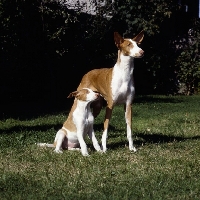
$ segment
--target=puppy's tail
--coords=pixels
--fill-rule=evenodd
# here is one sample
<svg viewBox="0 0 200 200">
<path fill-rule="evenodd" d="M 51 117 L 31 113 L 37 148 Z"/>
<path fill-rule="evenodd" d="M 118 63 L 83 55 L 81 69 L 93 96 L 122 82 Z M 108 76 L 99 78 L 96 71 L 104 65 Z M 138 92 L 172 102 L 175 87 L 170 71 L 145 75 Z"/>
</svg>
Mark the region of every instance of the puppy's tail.
<svg viewBox="0 0 200 200">
<path fill-rule="evenodd" d="M 54 148 L 55 146 L 55 144 L 41 143 L 36 143 L 37 146 L 44 147 L 49 147 Z"/>
</svg>

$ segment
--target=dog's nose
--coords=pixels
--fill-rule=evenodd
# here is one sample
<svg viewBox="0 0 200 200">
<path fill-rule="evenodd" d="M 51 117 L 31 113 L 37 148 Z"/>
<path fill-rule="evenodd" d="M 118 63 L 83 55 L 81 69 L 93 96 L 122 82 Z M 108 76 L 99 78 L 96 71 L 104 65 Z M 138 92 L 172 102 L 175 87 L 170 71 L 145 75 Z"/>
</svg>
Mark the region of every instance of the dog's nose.
<svg viewBox="0 0 200 200">
<path fill-rule="evenodd" d="M 143 55 L 144 53 L 144 51 L 142 49 L 139 51 L 140 55 Z"/>
</svg>

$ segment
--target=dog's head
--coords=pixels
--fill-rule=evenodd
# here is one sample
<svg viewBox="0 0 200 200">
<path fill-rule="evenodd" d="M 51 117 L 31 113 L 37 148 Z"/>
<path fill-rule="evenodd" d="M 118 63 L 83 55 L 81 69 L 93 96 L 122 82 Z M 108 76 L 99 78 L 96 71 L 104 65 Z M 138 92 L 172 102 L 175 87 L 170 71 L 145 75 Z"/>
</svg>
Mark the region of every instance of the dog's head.
<svg viewBox="0 0 200 200">
<path fill-rule="evenodd" d="M 71 92 L 67 98 L 71 98 L 74 97 L 78 99 L 79 100 L 83 101 L 90 102 L 94 101 L 98 99 L 100 95 L 99 93 L 95 92 L 88 88 L 84 88 L 78 91 Z"/>
<path fill-rule="evenodd" d="M 114 40 L 117 47 L 122 53 L 124 56 L 128 56 L 136 58 L 139 58 L 143 56 L 144 55 L 144 51 L 140 48 L 139 48 L 137 44 L 140 44 L 142 41 L 144 37 L 144 33 L 142 30 L 137 36 L 132 39 L 124 39 L 118 32 L 114 32 Z"/>
</svg>

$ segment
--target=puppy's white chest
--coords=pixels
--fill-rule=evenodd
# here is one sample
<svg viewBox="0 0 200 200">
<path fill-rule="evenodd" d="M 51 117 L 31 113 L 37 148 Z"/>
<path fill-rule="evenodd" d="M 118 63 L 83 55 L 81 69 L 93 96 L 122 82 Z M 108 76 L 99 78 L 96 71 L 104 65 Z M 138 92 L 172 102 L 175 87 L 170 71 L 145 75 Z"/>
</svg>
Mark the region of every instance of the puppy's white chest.
<svg viewBox="0 0 200 200">
<path fill-rule="evenodd" d="M 93 123 L 94 119 L 92 114 L 90 110 L 82 110 L 76 109 L 73 114 L 73 120 L 75 124 L 77 129 L 81 128 L 82 130 L 83 128 L 84 132 L 88 132 L 87 131 Z"/>
</svg>

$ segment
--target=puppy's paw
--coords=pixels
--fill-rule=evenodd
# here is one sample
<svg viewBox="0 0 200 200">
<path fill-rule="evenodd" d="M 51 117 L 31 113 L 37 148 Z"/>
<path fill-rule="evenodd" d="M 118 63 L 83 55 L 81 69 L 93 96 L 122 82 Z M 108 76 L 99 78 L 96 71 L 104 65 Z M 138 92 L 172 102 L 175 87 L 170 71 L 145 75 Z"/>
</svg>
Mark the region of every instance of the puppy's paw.
<svg viewBox="0 0 200 200">
<path fill-rule="evenodd" d="M 72 150 L 73 152 L 73 150 L 78 151 L 82 150 L 79 148 L 68 147 L 68 150 Z"/>
<path fill-rule="evenodd" d="M 89 157 L 90 156 L 87 152 L 83 153 L 82 151 L 82 155 L 85 157 Z"/>
<path fill-rule="evenodd" d="M 46 147 L 48 145 L 45 143 L 34 143 L 38 146 L 41 147 Z"/>
<path fill-rule="evenodd" d="M 63 151 L 61 150 L 56 150 L 55 148 L 54 152 L 57 153 L 63 153 Z"/>
</svg>

